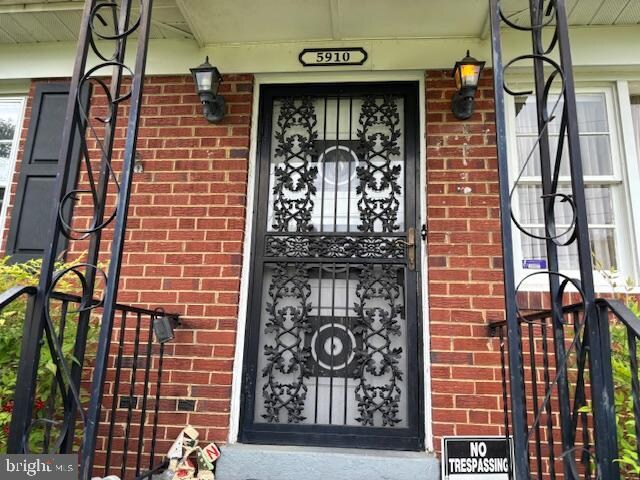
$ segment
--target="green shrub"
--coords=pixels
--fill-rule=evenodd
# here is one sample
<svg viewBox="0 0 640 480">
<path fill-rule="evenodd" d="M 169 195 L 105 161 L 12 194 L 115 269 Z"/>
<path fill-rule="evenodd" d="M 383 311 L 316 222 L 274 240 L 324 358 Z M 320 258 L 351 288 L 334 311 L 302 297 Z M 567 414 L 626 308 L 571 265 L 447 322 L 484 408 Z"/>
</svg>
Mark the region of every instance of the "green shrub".
<svg viewBox="0 0 640 480">
<path fill-rule="evenodd" d="M 7 441 L 13 406 L 13 397 L 16 386 L 16 376 L 18 368 L 25 316 L 27 299 L 23 296 L 0 311 L 0 452 L 6 451 Z M 58 389 L 54 390 L 56 368 L 46 341 L 41 349 L 33 419 L 51 418 L 50 411 L 54 412 L 54 418 L 61 419 L 61 400 Z M 16 286 L 37 285 L 41 266 L 41 260 L 31 260 L 24 263 L 11 264 L 7 257 L 0 259 L 0 293 Z M 73 311 L 74 306 L 70 305 L 66 317 L 62 350 L 69 367 L 74 360 L 73 353 L 77 326 L 77 313 Z M 29 449 L 34 452 L 42 451 L 45 428 L 41 421 L 39 426 L 33 429 L 30 436 Z M 50 315 L 58 333 L 62 314 L 60 302 L 52 301 Z M 78 291 L 73 281 L 67 281 L 65 276 L 56 286 L 57 292 L 74 293 Z M 95 341 L 97 331 L 94 321 L 90 321 L 88 352 Z M 73 264 L 56 264 L 56 270 L 67 268 Z M 55 441 L 55 434 L 52 434 L 52 441 Z"/>
<path fill-rule="evenodd" d="M 624 476 L 632 474 L 640 474 L 640 463 L 638 459 L 634 411 L 632 388 L 632 375 L 630 365 L 630 353 L 626 326 L 616 322 L 611 329 L 611 337 L 612 353 L 611 358 L 614 388 L 614 399 L 616 415 L 617 436 L 619 455 L 617 460 L 620 464 L 621 472 Z M 628 307 L 634 312 L 636 316 L 640 317 L 640 310 L 637 298 L 629 295 L 626 302 Z M 640 354 L 637 350 L 636 355 L 640 364 Z"/>
<path fill-rule="evenodd" d="M 637 444 L 638 440 L 636 434 L 632 387 L 631 358 L 628 339 L 628 332 L 626 326 L 616 320 L 610 323 L 611 357 L 618 450 L 618 457 L 615 461 L 620 464 L 622 478 L 627 478 L 632 475 L 640 474 L 640 463 L 637 452 Z M 594 267 L 609 283 L 617 298 L 622 301 L 640 319 L 640 302 L 637 296 L 630 293 L 634 288 L 634 282 L 629 277 L 622 286 L 618 282 L 618 273 L 615 268 L 607 271 L 594 256 Z M 640 345 L 637 345 L 636 359 L 640 365 Z M 580 410 L 591 412 L 591 402 Z"/>
</svg>

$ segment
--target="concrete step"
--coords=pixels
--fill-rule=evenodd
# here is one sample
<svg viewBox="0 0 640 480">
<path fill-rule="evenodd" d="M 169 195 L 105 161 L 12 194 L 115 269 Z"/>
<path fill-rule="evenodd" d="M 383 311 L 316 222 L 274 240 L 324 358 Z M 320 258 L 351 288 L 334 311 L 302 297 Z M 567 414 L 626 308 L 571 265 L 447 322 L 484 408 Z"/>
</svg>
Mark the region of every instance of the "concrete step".
<svg viewBox="0 0 640 480">
<path fill-rule="evenodd" d="M 310 447 L 233 444 L 221 448 L 222 454 L 216 465 L 216 480 L 331 480 L 335 479 L 362 480 L 435 480 L 440 479 L 440 464 L 435 455 L 422 452 L 408 452 Z"/>
</svg>

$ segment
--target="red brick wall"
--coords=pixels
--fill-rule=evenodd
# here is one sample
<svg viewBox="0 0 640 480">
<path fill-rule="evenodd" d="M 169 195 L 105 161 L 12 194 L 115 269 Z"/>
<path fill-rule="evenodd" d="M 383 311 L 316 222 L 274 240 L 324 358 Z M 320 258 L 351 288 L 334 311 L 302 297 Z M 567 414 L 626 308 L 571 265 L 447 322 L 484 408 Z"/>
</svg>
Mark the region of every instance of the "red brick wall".
<svg viewBox="0 0 640 480">
<path fill-rule="evenodd" d="M 243 245 L 253 79 L 250 75 L 228 75 L 221 87 L 227 102 L 227 114 L 222 122 L 211 126 L 202 117 L 190 76 L 147 77 L 138 146 L 146 172 L 135 174 L 119 302 L 153 307 L 161 306 L 184 317 L 165 363 L 160 439 L 158 451 L 165 451 L 169 442 L 187 422 L 199 429 L 204 438 L 224 443 L 228 436 L 230 397 Z M 439 449 L 440 435 L 497 434 L 501 430 L 502 414 L 498 343 L 488 337 L 487 322 L 503 318 L 501 256 L 494 118 L 490 71 L 485 71 L 476 101 L 477 111 L 469 121 L 454 120 L 449 108 L 454 85 L 447 71 L 429 71 L 426 76 L 427 171 L 429 294 L 431 377 L 435 446 Z M 195 411 L 178 411 L 177 399 L 195 400 Z M 116 168 L 123 144 L 124 128 L 118 129 Z M 23 133 L 24 140 L 30 112 L 30 98 Z M 102 101 L 98 98 L 94 103 L 99 110 Z"/>
<path fill-rule="evenodd" d="M 429 71 L 426 75 L 427 184 L 428 270 L 428 297 L 431 341 L 430 345 L 434 444 L 439 451 L 442 435 L 497 434 L 501 432 L 502 414 L 499 345 L 488 336 L 487 322 L 504 319 L 503 285 L 497 165 L 491 71 L 484 71 L 476 98 L 476 113 L 467 121 L 457 120 L 452 116 L 450 102 L 455 88 L 448 71 Z"/>
<path fill-rule="evenodd" d="M 134 174 L 125 249 L 118 302 L 152 308 L 161 306 L 168 312 L 181 314 L 182 324 L 165 355 L 160 422 L 158 452 L 165 452 L 184 424 L 192 424 L 198 428 L 203 439 L 224 443 L 228 435 L 230 395 L 244 234 L 248 158 L 253 89 L 253 75 L 227 75 L 221 88 L 227 104 L 224 121 L 210 125 L 202 116 L 201 107 L 190 76 L 147 77 L 138 138 L 138 152 L 142 158 L 145 173 Z M 113 167 L 120 172 L 124 144 L 126 119 L 121 111 L 115 144 Z M 35 81 L 30 90 L 17 166 L 12 189 L 15 195 L 35 85 Z M 86 223 L 92 212 L 87 197 L 83 197 L 76 208 L 75 215 Z M 92 100 L 92 115 L 104 114 L 106 98 L 97 94 Z M 71 258 L 87 250 L 89 244 L 85 241 L 70 243 Z M 195 411 L 181 411 L 177 400 L 195 400 Z M 112 236 L 107 228 L 103 249 L 108 250 Z M 94 158 L 99 159 L 96 142 L 89 139 Z M 81 169 L 80 183 L 86 185 L 86 169 Z M 113 206 L 115 197 L 112 191 L 108 204 Z"/>
<path fill-rule="evenodd" d="M 221 89 L 227 103 L 227 112 L 223 122 L 211 125 L 202 117 L 200 102 L 194 93 L 191 77 L 149 77 L 145 85 L 145 106 L 139 134 L 139 152 L 143 159 L 145 173 L 134 178 L 136 184 L 131 199 L 130 216 L 136 221 L 128 233 L 122 278 L 124 288 L 119 297 L 120 302 L 153 306 L 162 305 L 165 309 L 183 315 L 183 322 L 172 345 L 175 353 L 166 359 L 167 374 L 163 388 L 163 398 L 195 399 L 195 410 L 162 415 L 164 438 L 174 439 L 183 425 L 191 424 L 200 430 L 202 438 L 224 443 L 228 435 L 230 398 L 244 232 L 248 158 L 253 82 L 252 75 L 227 75 Z M 165 450 L 166 445 L 159 443 L 159 451 Z"/>
</svg>

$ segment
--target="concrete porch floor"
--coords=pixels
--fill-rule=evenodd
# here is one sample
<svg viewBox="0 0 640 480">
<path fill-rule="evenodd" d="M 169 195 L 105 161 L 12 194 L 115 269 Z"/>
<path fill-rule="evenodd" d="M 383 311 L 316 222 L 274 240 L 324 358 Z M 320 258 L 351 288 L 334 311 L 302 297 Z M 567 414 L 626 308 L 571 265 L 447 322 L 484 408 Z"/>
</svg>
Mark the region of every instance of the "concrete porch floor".
<svg viewBox="0 0 640 480">
<path fill-rule="evenodd" d="M 435 480 L 440 478 L 440 464 L 435 455 L 423 452 L 409 452 L 288 446 L 273 446 L 241 444 L 234 444 L 221 447 L 222 455 L 217 463 L 216 480 L 325 480 L 342 478 L 352 480 Z"/>
</svg>

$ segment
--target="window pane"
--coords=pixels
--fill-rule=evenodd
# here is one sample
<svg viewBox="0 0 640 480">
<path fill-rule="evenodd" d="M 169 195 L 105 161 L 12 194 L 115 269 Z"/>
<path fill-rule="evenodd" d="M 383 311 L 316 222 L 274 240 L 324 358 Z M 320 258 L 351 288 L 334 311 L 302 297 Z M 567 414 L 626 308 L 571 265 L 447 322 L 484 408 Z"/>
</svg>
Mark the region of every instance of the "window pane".
<svg viewBox="0 0 640 480">
<path fill-rule="evenodd" d="M 576 97 L 578 121 L 578 126 L 580 134 L 599 132 L 609 132 L 608 120 L 606 113 L 606 103 L 604 94 L 578 94 Z M 537 123 L 537 117 L 535 101 L 535 97 L 531 95 L 527 97 L 517 97 L 515 101 L 516 109 L 516 131 L 518 134 L 538 132 Z M 549 133 L 551 134 L 559 132 L 563 106 L 563 100 L 558 101 L 558 95 L 551 95 L 547 104 L 548 113 L 554 117 L 553 121 L 549 125 Z"/>
<path fill-rule="evenodd" d="M 580 143 L 584 175 L 591 176 L 608 176 L 613 175 L 613 164 L 611 154 L 611 149 L 609 135 L 580 135 Z M 525 176 L 540 176 L 540 165 L 539 146 L 535 145 L 536 137 L 518 137 L 517 142 L 519 163 L 519 167 L 525 162 L 531 151 L 535 149 L 534 153 L 528 162 L 524 172 Z M 568 151 L 568 146 L 565 138 L 560 170 L 561 175 L 565 176 L 569 176 Z M 552 165 L 555 165 L 555 158 L 557 151 L 558 136 L 549 136 Z"/>
<path fill-rule="evenodd" d="M 540 146 L 536 145 L 537 137 L 528 136 L 526 137 L 517 137 L 517 143 L 519 163 L 519 168 L 521 168 L 525 161 L 529 158 L 524 171 L 524 176 L 528 176 L 539 177 L 541 172 L 540 165 Z M 557 146 L 558 136 L 549 136 L 550 148 L 551 166 L 555 169 L 555 161 L 557 153 Z M 568 156 L 565 143 L 562 157 L 561 159 L 560 174 L 564 176 L 569 176 Z M 533 155 L 529 157 L 533 150 Z"/>
<path fill-rule="evenodd" d="M 614 225 L 613 205 L 611 187 L 607 186 L 587 185 L 585 191 L 588 219 L 589 224 Z M 520 212 L 520 223 L 527 224 L 544 224 L 542 192 L 542 187 L 535 185 L 525 185 L 518 187 L 518 197 Z M 568 202 L 556 201 L 554 208 L 557 225 L 570 225 L 573 217 L 572 210 Z M 571 194 L 571 188 L 567 185 L 558 188 L 558 193 Z"/>
<path fill-rule="evenodd" d="M 515 101 L 516 119 L 516 134 L 533 133 L 537 133 L 538 130 L 537 125 L 537 117 L 535 105 L 535 98 L 532 96 L 523 97 L 516 97 Z"/>
<path fill-rule="evenodd" d="M 578 126 L 580 133 L 603 132 L 608 132 L 609 128 L 606 110 L 605 94 L 599 93 L 597 94 L 580 94 L 576 95 L 578 122 Z"/>
<path fill-rule="evenodd" d="M 614 268 L 619 268 L 616 251 L 615 242 L 615 234 L 613 228 L 594 228 L 589 230 L 591 250 L 594 256 L 594 266 L 607 270 Z M 549 267 L 541 268 L 541 261 L 546 262 L 547 258 L 545 244 L 544 240 L 533 239 L 521 233 L 523 263 L 523 267 L 527 271 L 535 269 L 545 269 Z M 568 246 L 557 247 L 559 266 L 561 270 L 578 270 L 578 255 L 576 242 Z M 535 229 L 531 229 L 532 233 L 542 235 L 544 231 L 542 227 Z"/>
<path fill-rule="evenodd" d="M 20 113 L 20 103 L 13 101 L 9 102 L 9 101 L 4 102 L 0 101 L 0 140 L 13 140 L 16 128 L 17 121 Z"/>
<path fill-rule="evenodd" d="M 11 143 L 7 142 L 0 142 L 0 159 L 8 159 L 10 155 L 11 149 Z"/>
<path fill-rule="evenodd" d="M 640 95 L 636 96 L 631 96 L 631 108 L 633 123 L 635 134 L 636 146 L 636 150 L 640 158 Z"/>
</svg>

